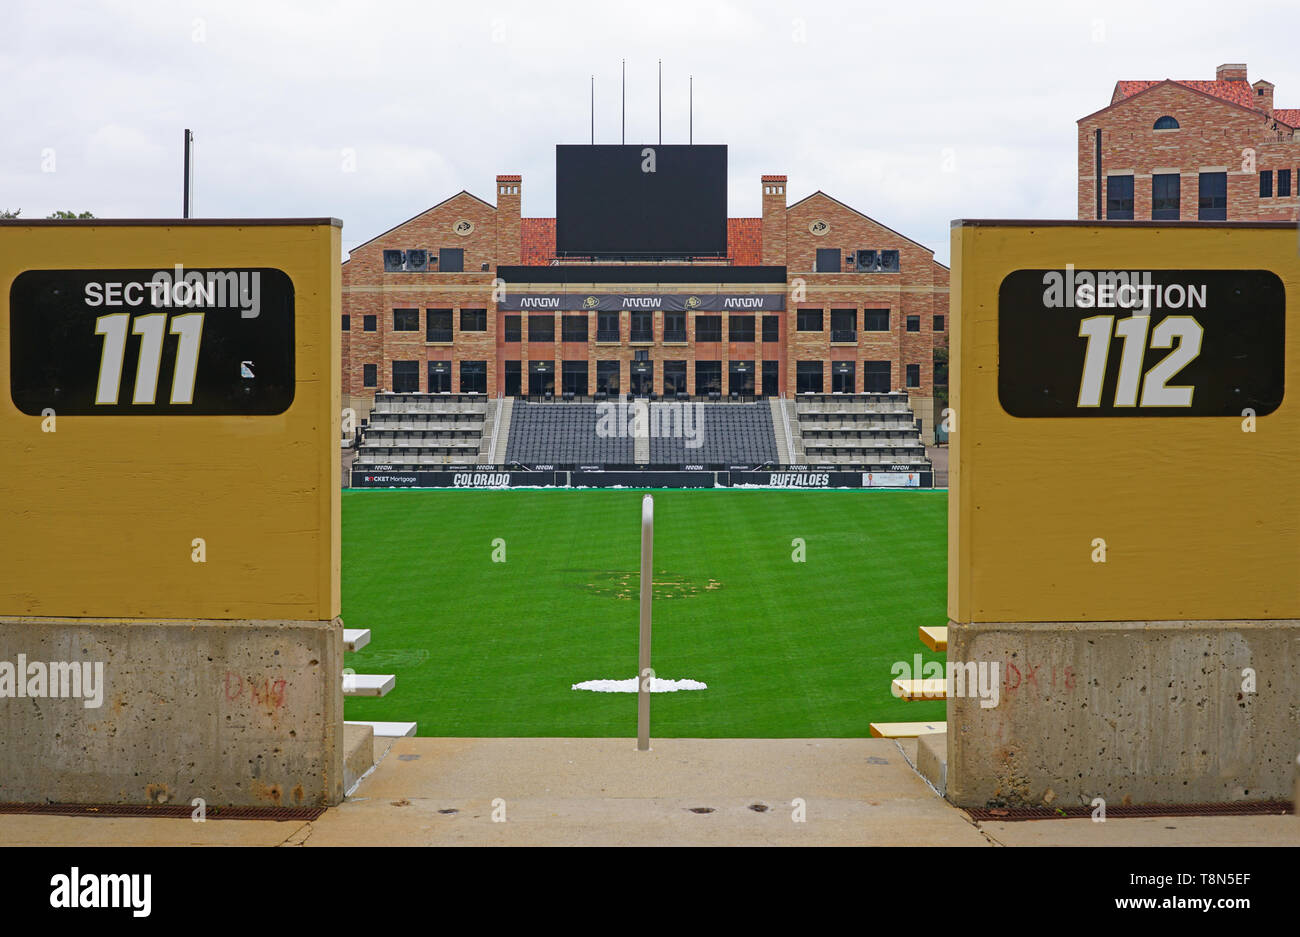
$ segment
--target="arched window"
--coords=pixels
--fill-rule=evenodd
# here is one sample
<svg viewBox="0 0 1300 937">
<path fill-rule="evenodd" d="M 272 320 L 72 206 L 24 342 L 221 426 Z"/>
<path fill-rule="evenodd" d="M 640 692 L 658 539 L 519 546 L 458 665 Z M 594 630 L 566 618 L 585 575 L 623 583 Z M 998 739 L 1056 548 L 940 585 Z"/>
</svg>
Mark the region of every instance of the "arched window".
<svg viewBox="0 0 1300 937">
<path fill-rule="evenodd" d="M 1166 115 L 1159 118 L 1154 122 L 1153 130 L 1168 130 L 1179 129 L 1179 124 L 1177 120 L 1171 116 Z"/>
</svg>

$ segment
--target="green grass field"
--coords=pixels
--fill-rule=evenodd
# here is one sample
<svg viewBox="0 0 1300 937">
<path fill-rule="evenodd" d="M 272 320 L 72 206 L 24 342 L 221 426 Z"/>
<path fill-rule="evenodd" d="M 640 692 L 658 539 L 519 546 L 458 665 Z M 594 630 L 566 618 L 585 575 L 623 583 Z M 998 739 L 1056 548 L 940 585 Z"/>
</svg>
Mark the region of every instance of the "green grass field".
<svg viewBox="0 0 1300 937">
<path fill-rule="evenodd" d="M 637 662 L 640 501 L 644 492 L 624 490 L 344 491 L 342 605 L 346 626 L 372 628 L 372 643 L 344 661 L 359 673 L 394 673 L 397 687 L 385 699 L 347 699 L 347 719 L 418 721 L 420 736 L 635 736 L 636 695 L 574 691 L 570 686 L 585 680 L 632 678 Z M 660 678 L 702 680 L 709 689 L 652 695 L 652 735 L 667 737 L 866 737 L 871 722 L 942 719 L 943 702 L 899 702 L 889 692 L 893 662 L 936 658 L 917 638 L 918 624 L 946 624 L 946 491 L 885 491 L 676 490 L 655 492 L 654 670 Z M 806 562 L 792 561 L 795 537 L 806 542 Z M 505 562 L 492 562 L 494 539 L 505 540 Z"/>
</svg>

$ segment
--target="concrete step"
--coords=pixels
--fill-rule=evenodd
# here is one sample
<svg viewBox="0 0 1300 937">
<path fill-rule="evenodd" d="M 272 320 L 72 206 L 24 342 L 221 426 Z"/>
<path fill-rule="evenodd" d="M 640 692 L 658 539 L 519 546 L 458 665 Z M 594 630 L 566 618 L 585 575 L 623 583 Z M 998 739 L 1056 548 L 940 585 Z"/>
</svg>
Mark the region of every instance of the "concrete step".
<svg viewBox="0 0 1300 937">
<path fill-rule="evenodd" d="M 921 626 L 918 631 L 921 642 L 934 651 L 947 651 L 947 636 L 948 630 L 946 626 Z"/>
<path fill-rule="evenodd" d="M 946 794 L 946 732 L 924 734 L 917 737 L 916 770 L 942 795 Z"/>
<path fill-rule="evenodd" d="M 344 752 L 344 791 L 349 792 L 357 782 L 374 764 L 374 733 L 370 725 L 363 723 L 345 723 L 343 736 Z"/>
<path fill-rule="evenodd" d="M 356 652 L 368 644 L 371 638 L 371 631 L 368 629 L 348 629 L 344 628 L 344 636 L 345 650 L 349 652 Z"/>
<path fill-rule="evenodd" d="M 899 679 L 892 680 L 891 691 L 895 697 L 909 701 L 922 700 L 946 700 L 946 680 L 941 678 L 921 679 Z"/>
<path fill-rule="evenodd" d="M 946 732 L 946 722 L 916 722 L 870 723 L 870 736 L 877 738 L 887 738 L 891 739 L 914 738 L 923 735 Z"/>
<path fill-rule="evenodd" d="M 355 722 L 346 722 L 345 726 L 367 726 L 372 729 L 375 737 L 380 738 L 396 738 L 414 736 L 417 730 L 417 722 L 398 722 L 359 721 Z"/>
<path fill-rule="evenodd" d="M 348 697 L 384 697 L 395 687 L 395 675 L 345 674 L 343 678 L 343 696 Z"/>
</svg>

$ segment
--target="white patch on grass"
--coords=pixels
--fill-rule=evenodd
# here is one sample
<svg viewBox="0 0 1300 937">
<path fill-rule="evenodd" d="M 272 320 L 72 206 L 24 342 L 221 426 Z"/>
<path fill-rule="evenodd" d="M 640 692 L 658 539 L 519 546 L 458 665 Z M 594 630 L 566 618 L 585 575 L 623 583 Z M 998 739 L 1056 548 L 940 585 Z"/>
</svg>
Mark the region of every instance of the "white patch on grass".
<svg viewBox="0 0 1300 937">
<path fill-rule="evenodd" d="M 572 690 L 584 690 L 608 693 L 635 693 L 639 690 L 637 678 L 633 677 L 623 680 L 602 679 L 586 681 L 572 685 Z M 703 690 L 708 688 L 705 683 L 689 679 L 673 680 L 655 677 L 651 681 L 650 693 L 675 692 L 685 690 Z"/>
</svg>

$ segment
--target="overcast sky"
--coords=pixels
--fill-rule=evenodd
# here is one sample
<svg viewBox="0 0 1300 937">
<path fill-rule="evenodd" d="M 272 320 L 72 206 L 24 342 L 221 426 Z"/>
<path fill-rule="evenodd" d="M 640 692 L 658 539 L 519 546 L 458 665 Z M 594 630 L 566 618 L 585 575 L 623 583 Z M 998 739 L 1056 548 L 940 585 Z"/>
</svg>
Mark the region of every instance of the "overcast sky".
<svg viewBox="0 0 1300 937">
<path fill-rule="evenodd" d="M 589 76 L 596 75 L 595 141 L 620 142 L 620 59 L 627 58 L 627 143 L 657 140 L 656 59 L 663 59 L 663 142 L 686 143 L 688 74 L 695 76 L 694 141 L 729 144 L 729 215 L 759 216 L 761 173 L 787 173 L 791 203 L 820 189 L 928 246 L 947 263 L 951 218 L 1076 216 L 1076 120 L 1108 104 L 1116 79 L 1211 78 L 1220 62 L 1248 62 L 1250 78 L 1274 81 L 1278 107 L 1300 107 L 1300 9 L 1295 0 L 1252 0 L 1203 18 L 1172 2 L 797 2 L 402 2 L 65 2 L 6 0 L 0 30 L 0 205 L 38 219 L 57 209 L 92 212 L 98 217 L 173 217 L 180 214 L 182 130 L 192 127 L 196 138 L 196 216 L 335 216 L 344 220 L 343 247 L 354 246 L 464 188 L 492 203 L 496 173 L 522 172 L 524 216 L 554 215 L 554 145 L 590 139 Z"/>
</svg>

